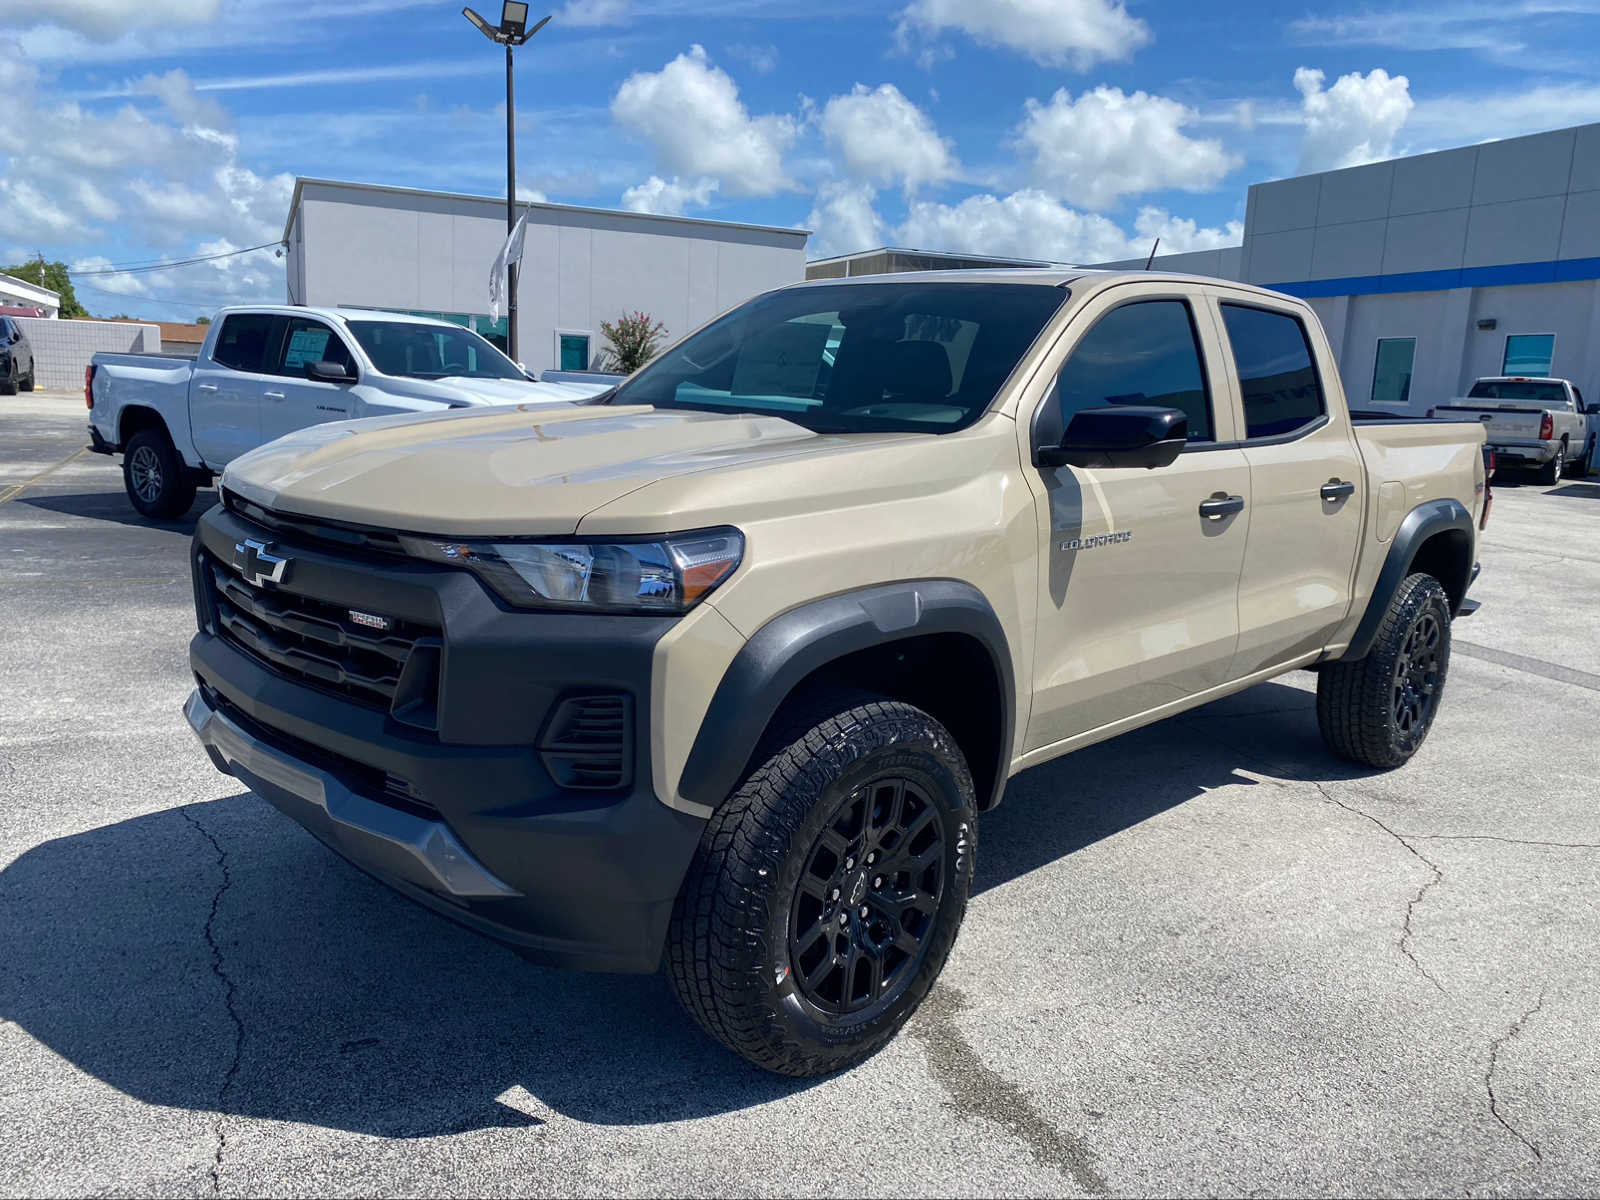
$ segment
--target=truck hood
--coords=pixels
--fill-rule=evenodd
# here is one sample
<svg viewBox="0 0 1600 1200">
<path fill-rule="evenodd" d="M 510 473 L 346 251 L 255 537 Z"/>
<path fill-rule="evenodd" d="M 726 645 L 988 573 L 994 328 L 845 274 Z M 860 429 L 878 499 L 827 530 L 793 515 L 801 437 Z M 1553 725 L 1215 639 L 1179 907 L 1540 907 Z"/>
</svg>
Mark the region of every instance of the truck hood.
<svg viewBox="0 0 1600 1200">
<path fill-rule="evenodd" d="M 919 435 L 818 435 L 779 417 L 664 410 L 641 407 L 523 405 L 384 417 L 319 425 L 293 433 L 234 460 L 223 473 L 222 486 L 240 496 L 275 511 L 378 527 L 455 536 L 572 534 L 586 515 L 626 494 L 666 478 L 816 451 L 840 449 Z"/>
<path fill-rule="evenodd" d="M 388 391 L 442 402 L 480 406 L 537 403 L 577 402 L 609 389 L 610 385 L 551 383 L 528 380 L 507 380 L 449 376 L 434 380 L 405 379 L 403 384 L 397 384 L 392 377 L 386 387 Z"/>
</svg>

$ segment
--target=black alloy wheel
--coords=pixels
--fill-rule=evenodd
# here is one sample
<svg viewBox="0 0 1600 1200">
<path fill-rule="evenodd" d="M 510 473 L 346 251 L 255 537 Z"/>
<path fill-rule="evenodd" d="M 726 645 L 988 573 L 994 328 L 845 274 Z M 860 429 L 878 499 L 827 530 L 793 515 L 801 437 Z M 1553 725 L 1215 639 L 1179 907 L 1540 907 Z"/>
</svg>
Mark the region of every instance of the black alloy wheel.
<svg viewBox="0 0 1600 1200">
<path fill-rule="evenodd" d="M 1437 706 L 1441 669 L 1441 650 L 1444 636 L 1442 625 L 1435 609 L 1423 608 L 1410 628 L 1401 645 L 1394 672 L 1392 704 L 1395 729 L 1405 741 L 1418 741 L 1431 723 Z"/>
<path fill-rule="evenodd" d="M 791 905 L 788 951 L 796 989 L 803 1000 L 829 1016 L 870 1016 L 873 1010 L 891 1006 L 913 977 L 924 954 L 945 890 L 946 815 L 912 779 L 889 775 L 870 782 L 845 799 L 810 848 Z"/>
</svg>

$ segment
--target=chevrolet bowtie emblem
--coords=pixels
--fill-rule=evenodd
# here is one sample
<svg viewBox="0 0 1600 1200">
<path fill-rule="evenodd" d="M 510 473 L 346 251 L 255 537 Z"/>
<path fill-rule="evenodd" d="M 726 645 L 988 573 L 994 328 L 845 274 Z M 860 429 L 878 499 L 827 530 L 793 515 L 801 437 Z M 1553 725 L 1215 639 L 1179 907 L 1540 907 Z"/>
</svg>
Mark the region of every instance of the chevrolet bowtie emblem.
<svg viewBox="0 0 1600 1200">
<path fill-rule="evenodd" d="M 271 543 L 247 540 L 235 544 L 232 564 L 246 582 L 255 587 L 261 587 L 266 583 L 282 583 L 289 562 L 288 558 L 270 554 Z"/>
</svg>

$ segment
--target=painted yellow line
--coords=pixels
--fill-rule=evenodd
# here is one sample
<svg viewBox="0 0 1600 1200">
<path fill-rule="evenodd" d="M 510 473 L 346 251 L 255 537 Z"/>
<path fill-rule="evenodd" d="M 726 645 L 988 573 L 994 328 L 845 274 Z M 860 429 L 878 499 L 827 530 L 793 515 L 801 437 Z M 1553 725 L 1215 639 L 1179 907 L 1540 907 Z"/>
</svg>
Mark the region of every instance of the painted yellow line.
<svg viewBox="0 0 1600 1200">
<path fill-rule="evenodd" d="M 16 484 L 0 493 L 0 504 L 4 504 L 14 498 L 27 488 L 35 484 L 76 460 L 88 451 L 90 447 L 84 447 L 20 484 Z"/>
</svg>

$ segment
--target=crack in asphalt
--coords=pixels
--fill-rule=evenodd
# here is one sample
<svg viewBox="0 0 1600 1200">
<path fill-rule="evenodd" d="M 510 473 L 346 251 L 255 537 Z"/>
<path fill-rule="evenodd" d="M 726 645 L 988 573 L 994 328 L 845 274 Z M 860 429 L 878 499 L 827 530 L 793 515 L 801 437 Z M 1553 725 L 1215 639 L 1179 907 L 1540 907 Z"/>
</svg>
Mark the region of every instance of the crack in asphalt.
<svg viewBox="0 0 1600 1200">
<path fill-rule="evenodd" d="M 1512 1124 L 1500 1110 L 1499 1101 L 1494 1088 L 1494 1078 L 1500 1051 L 1519 1035 L 1530 1018 L 1541 1010 L 1545 999 L 1545 990 L 1541 989 L 1538 999 L 1532 1007 L 1525 1011 L 1507 1031 L 1491 1043 L 1484 1079 L 1491 1114 L 1500 1125 L 1527 1148 L 1536 1160 L 1542 1163 L 1542 1153 L 1539 1147 Z"/>
<path fill-rule="evenodd" d="M 1020 1086 L 984 1063 L 955 1022 L 956 1015 L 968 1005 L 964 994 L 948 984 L 937 985 L 907 1028 L 924 1046 L 933 1073 L 950 1098 L 950 1103 L 959 1118 L 974 1115 L 999 1126 L 1023 1142 L 1041 1164 L 1064 1172 L 1084 1192 L 1104 1195 L 1109 1187 L 1095 1168 L 1096 1155 L 1078 1135 L 1057 1127 L 1037 1109 Z"/>
<path fill-rule="evenodd" d="M 1415 934 L 1413 924 L 1415 912 L 1431 889 L 1443 881 L 1443 870 L 1419 851 L 1407 838 L 1373 815 L 1333 797 L 1322 782 L 1311 781 L 1324 799 L 1350 814 L 1364 818 L 1388 835 L 1431 871 L 1431 878 L 1425 881 L 1407 904 L 1398 946 L 1403 955 L 1411 962 L 1415 969 L 1443 994 L 1449 994 L 1444 986 L 1418 959 L 1412 947 Z"/>
<path fill-rule="evenodd" d="M 214 1196 L 221 1194 L 221 1172 L 227 1147 L 226 1118 L 226 1101 L 235 1081 L 241 1065 L 245 1028 L 236 1008 L 237 986 L 225 969 L 222 949 L 215 936 L 215 927 L 222 898 L 231 887 L 231 874 L 228 864 L 228 856 L 218 839 L 197 820 L 186 807 L 177 811 L 213 848 L 222 878 L 221 883 L 213 896 L 204 929 L 204 936 L 210 951 L 212 972 L 222 986 L 225 1009 L 234 1029 L 232 1056 L 217 1093 L 217 1115 L 214 1127 L 216 1146 L 210 1177 Z"/>
<path fill-rule="evenodd" d="M 1420 840 L 1485 841 L 1524 846 L 1578 850 L 1591 850 L 1600 849 L 1600 843 L 1572 843 L 1552 841 L 1510 838 L 1492 835 L 1460 834 L 1449 835 L 1441 834 L 1407 833 L 1405 837 Z"/>
</svg>

